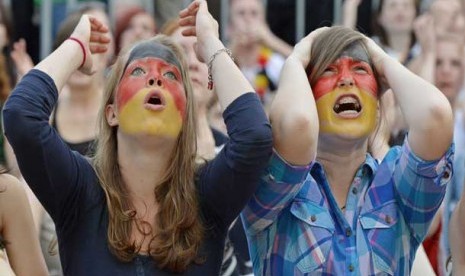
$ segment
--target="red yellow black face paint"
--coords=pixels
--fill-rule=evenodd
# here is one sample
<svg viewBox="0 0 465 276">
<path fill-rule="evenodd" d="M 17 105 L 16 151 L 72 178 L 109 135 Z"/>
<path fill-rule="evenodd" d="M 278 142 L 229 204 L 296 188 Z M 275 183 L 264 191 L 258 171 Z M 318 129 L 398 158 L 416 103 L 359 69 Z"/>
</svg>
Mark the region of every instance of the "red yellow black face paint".
<svg viewBox="0 0 465 276">
<path fill-rule="evenodd" d="M 357 138 L 368 136 L 374 129 L 376 125 L 377 115 L 377 96 L 378 86 L 371 66 L 369 62 L 368 56 L 364 50 L 360 45 L 355 45 L 347 50 L 334 62 L 328 66 L 322 75 L 316 81 L 312 88 L 316 102 L 320 125 L 320 132 L 330 134 L 337 134 Z"/>
<path fill-rule="evenodd" d="M 162 59 L 157 57 L 142 57 L 144 58 L 134 59 L 128 64 L 120 81 L 116 94 L 116 103 L 119 115 L 119 120 L 120 128 L 127 133 L 161 135 L 175 137 L 179 134 L 185 117 L 186 99 L 181 73 L 177 66 Z"/>
</svg>

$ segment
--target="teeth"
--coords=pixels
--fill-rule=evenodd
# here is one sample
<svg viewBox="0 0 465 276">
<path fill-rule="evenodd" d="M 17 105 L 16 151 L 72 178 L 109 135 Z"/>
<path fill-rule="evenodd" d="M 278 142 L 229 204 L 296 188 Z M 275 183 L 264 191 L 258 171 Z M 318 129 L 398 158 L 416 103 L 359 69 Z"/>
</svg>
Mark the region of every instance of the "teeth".
<svg viewBox="0 0 465 276">
<path fill-rule="evenodd" d="M 347 97 L 343 97 L 338 101 L 338 105 L 339 104 L 351 103 L 358 104 L 358 101 L 354 98 L 349 96 Z"/>
</svg>

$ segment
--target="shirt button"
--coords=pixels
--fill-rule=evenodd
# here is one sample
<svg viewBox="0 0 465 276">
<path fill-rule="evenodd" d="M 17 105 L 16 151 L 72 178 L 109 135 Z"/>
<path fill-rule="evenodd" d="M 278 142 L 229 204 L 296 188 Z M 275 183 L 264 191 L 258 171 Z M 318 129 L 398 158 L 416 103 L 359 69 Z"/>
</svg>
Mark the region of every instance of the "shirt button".
<svg viewBox="0 0 465 276">
<path fill-rule="evenodd" d="M 351 263 L 348 267 L 349 271 L 352 272 L 354 271 L 354 267 Z"/>
<path fill-rule="evenodd" d="M 315 222 L 317 220 L 316 215 L 311 215 L 311 218 L 310 218 L 312 222 Z"/>
<path fill-rule="evenodd" d="M 357 194 L 358 190 L 356 187 L 353 187 L 352 189 L 352 193 L 355 194 Z"/>
<path fill-rule="evenodd" d="M 387 224 L 391 224 L 392 220 L 392 218 L 388 215 L 386 215 L 385 220 L 385 221 Z"/>
<path fill-rule="evenodd" d="M 352 234 L 352 232 L 350 228 L 346 228 L 346 233 L 345 233 L 347 237 L 350 237 Z"/>
</svg>

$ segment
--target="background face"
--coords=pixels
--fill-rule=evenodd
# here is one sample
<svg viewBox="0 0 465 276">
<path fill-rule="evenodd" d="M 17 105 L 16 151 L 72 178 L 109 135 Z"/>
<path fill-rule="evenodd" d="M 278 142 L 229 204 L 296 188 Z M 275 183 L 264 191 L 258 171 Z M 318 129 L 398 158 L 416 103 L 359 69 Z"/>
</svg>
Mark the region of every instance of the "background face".
<svg viewBox="0 0 465 276">
<path fill-rule="evenodd" d="M 383 4 L 382 10 L 379 16 L 378 21 L 381 26 L 389 33 L 411 32 L 413 28 L 413 22 L 416 16 L 416 11 L 415 7 L 414 0 L 385 0 Z"/>
<path fill-rule="evenodd" d="M 464 73 L 463 47 L 460 43 L 452 41 L 438 41 L 437 45 L 435 79 L 435 84 L 438 88 L 448 99 L 452 104 L 455 100 L 455 99 L 463 85 Z"/>
<path fill-rule="evenodd" d="M 262 4 L 259 0 L 232 0 L 230 7 L 230 18 L 231 26 L 233 30 L 243 32 L 255 24 L 257 24 L 260 22 L 264 22 L 264 12 Z"/>
</svg>

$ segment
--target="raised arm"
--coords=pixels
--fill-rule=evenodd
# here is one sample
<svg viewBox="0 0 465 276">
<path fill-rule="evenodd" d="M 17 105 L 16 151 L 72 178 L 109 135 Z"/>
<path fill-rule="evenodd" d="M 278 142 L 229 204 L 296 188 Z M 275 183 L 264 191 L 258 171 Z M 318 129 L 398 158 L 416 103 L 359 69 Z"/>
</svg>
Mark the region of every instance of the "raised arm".
<svg viewBox="0 0 465 276">
<path fill-rule="evenodd" d="M 73 72 L 78 70 L 86 74 L 91 74 L 94 72 L 93 67 L 93 60 L 90 55 L 107 51 L 107 45 L 111 40 L 106 35 L 109 29 L 96 19 L 84 14 L 70 37 L 75 39 L 68 39 L 44 60 L 33 68 L 44 72 L 52 78 L 58 91 L 60 91 Z M 61 64 L 64 66 L 56 66 Z"/>
<path fill-rule="evenodd" d="M 434 75 L 436 67 L 436 36 L 434 26 L 433 17 L 427 13 L 420 16 L 416 19 L 414 23 L 414 27 L 415 35 L 421 47 L 421 52 L 419 56 L 415 57 L 413 61 L 408 65 L 409 69 L 430 83 L 435 83 Z"/>
<path fill-rule="evenodd" d="M 218 97 L 223 110 L 227 108 L 235 99 L 248 92 L 255 91 L 226 51 L 220 51 L 226 48 L 218 37 L 218 24 L 208 11 L 207 2 L 200 0 L 196 0 L 185 9 L 180 12 L 180 19 L 179 24 L 186 27 L 182 34 L 188 36 L 197 36 L 197 45 L 196 52 L 200 60 L 206 62 L 209 67 L 209 75 L 211 74 L 215 91 Z"/>
<path fill-rule="evenodd" d="M 222 106 L 225 110 L 223 114 L 230 139 L 216 158 L 206 164 L 199 172 L 200 185 L 199 189 L 203 202 L 213 212 L 205 219 L 216 220 L 216 224 L 227 228 L 243 208 L 258 185 L 259 178 L 271 155 L 272 145 L 271 127 L 260 102 L 252 87 L 227 53 L 220 51 L 224 46 L 218 38 L 218 24 L 207 11 L 207 2 L 197 0 L 180 13 L 180 26 L 188 26 L 182 34 L 197 37 L 197 55 L 208 62 L 213 79 L 216 93 Z"/>
<path fill-rule="evenodd" d="M 408 137 L 409 144 L 415 155 L 425 160 L 436 160 L 443 156 L 452 143 L 453 133 L 453 114 L 451 106 L 445 96 L 433 85 L 410 71 L 397 61 L 389 56 L 371 39 L 367 38 L 368 48 L 376 68 L 379 74 L 384 77 L 387 84 L 392 90 L 400 106 L 402 112 L 410 130 Z"/>
<path fill-rule="evenodd" d="M 80 196 L 84 195 L 86 184 L 91 184 L 91 173 L 81 176 L 82 170 L 92 171 L 90 163 L 77 153 L 73 153 L 49 124 L 49 118 L 57 100 L 59 90 L 66 81 L 70 74 L 77 70 L 83 59 L 83 54 L 80 43 L 72 40 L 66 40 L 59 48 L 23 77 L 14 90 L 5 105 L 3 113 L 5 135 L 8 139 L 15 153 L 19 167 L 25 180 L 58 225 L 65 216 L 69 220 L 76 212 L 70 214 L 63 211 L 83 203 Z M 80 71 L 85 72 L 92 72 L 92 59 L 90 54 L 104 50 L 105 42 L 104 34 L 106 29 L 97 21 L 83 16 L 72 36 L 81 41 L 86 52 L 86 60 Z"/>
<path fill-rule="evenodd" d="M 2 229 L 1 234 L 3 239 L 6 240 L 6 248 L 9 261 L 16 275 L 47 275 L 46 265 L 40 249 L 40 246 L 36 230 L 35 229 L 31 212 L 26 194 L 20 182 L 10 175 L 4 174 L 0 176 L 0 216 Z"/>
<path fill-rule="evenodd" d="M 362 0 L 345 0 L 343 4 L 342 11 L 343 11 L 342 18 L 342 25 L 356 30 L 356 26 L 358 14 L 358 6 L 360 5 L 361 1 Z"/>
<path fill-rule="evenodd" d="M 445 233 L 448 237 L 451 250 L 452 260 L 452 269 L 453 275 L 465 275 L 465 242 L 463 238 L 463 234 L 465 231 L 465 188 L 462 194 L 461 199 L 452 214 L 449 225 L 449 233 Z"/>
<path fill-rule="evenodd" d="M 307 165 L 315 159 L 319 128 L 318 116 L 315 102 L 305 69 L 309 65 L 312 41 L 326 26 L 313 32 L 301 40 L 295 47 L 291 55 L 288 57 L 282 70 L 276 97 L 273 102 L 270 113 L 270 120 L 273 127 L 274 148 L 282 158 L 292 165 Z"/>
</svg>

